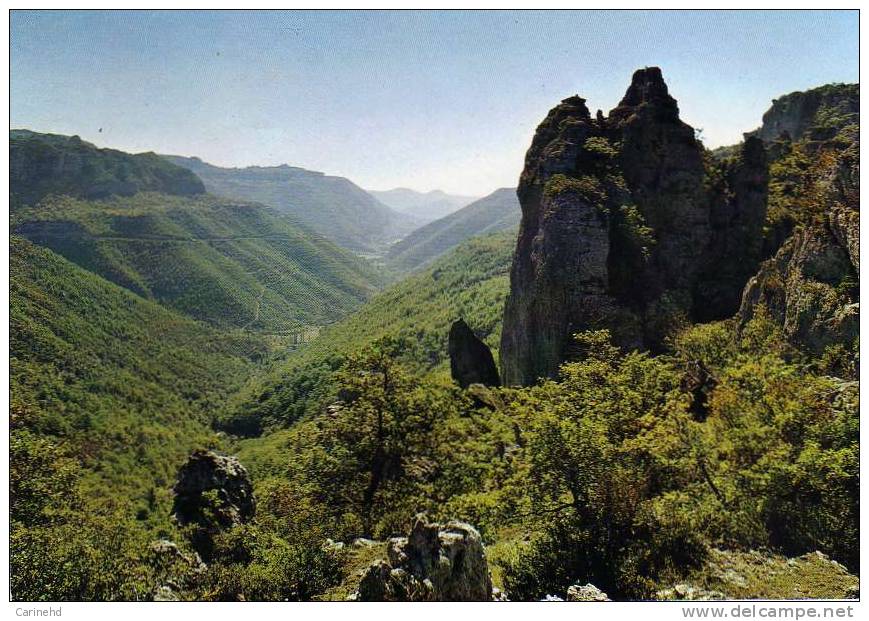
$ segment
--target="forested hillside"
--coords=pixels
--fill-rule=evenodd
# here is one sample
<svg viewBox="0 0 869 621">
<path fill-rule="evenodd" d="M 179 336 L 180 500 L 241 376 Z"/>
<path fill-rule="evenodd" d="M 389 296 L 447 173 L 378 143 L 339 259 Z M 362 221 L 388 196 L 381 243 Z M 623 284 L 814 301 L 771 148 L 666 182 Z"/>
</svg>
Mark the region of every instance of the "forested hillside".
<svg viewBox="0 0 869 621">
<path fill-rule="evenodd" d="M 18 198 L 11 215 L 12 232 L 49 248 L 73 262 L 137 294 L 212 325 L 289 335 L 302 334 L 310 327 L 331 323 L 359 304 L 384 283 L 384 277 L 363 260 L 263 205 L 238 202 L 201 193 L 195 196 L 161 193 L 146 185 L 141 192 L 90 199 L 87 189 L 60 186 L 37 200 L 23 200 L 36 195 L 30 189 L 52 183 L 31 172 L 30 177 L 13 181 L 13 194 Z M 87 167 L 104 166 L 108 175 L 122 176 L 128 161 L 140 166 L 143 158 L 79 145 L 76 157 Z M 14 168 L 42 170 L 29 154 L 62 139 L 29 132 L 11 154 Z M 156 157 L 146 156 L 145 168 L 154 160 L 162 168 L 182 177 L 199 181 L 187 171 Z M 47 180 L 57 178 L 49 171 L 42 171 Z"/>
<path fill-rule="evenodd" d="M 10 191 L 12 203 L 32 203 L 49 194 L 60 194 L 89 199 L 103 198 L 114 195 L 129 196 L 141 191 L 151 191 L 174 195 L 189 196 L 204 193 L 205 189 L 201 181 L 193 174 L 181 168 L 170 165 L 154 153 L 133 155 L 110 149 L 100 149 L 76 136 L 71 137 L 51 134 L 42 134 L 22 129 L 10 131 Z"/>
<path fill-rule="evenodd" d="M 214 194 L 239 200 L 260 202 L 286 214 L 342 247 L 364 254 L 381 254 L 388 244 L 413 230 L 421 223 L 411 216 L 391 209 L 347 179 L 287 165 L 272 167 L 220 168 L 193 157 L 164 156 L 168 161 L 192 171 L 203 181 L 208 191 Z"/>
</svg>

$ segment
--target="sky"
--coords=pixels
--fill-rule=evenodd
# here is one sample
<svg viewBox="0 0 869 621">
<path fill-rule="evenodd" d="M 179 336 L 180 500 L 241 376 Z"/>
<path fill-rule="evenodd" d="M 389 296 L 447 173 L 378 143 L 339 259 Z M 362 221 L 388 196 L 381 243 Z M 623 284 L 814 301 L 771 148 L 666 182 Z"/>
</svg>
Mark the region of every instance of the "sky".
<svg viewBox="0 0 869 621">
<path fill-rule="evenodd" d="M 219 11 L 13 11 L 11 15 L 11 127 L 79 136 L 106 148 L 196 156 L 219 166 L 287 164 L 347 177 L 366 189 L 412 188 L 481 196 L 501 187 L 515 187 L 535 127 L 560 100 L 577 93 L 585 98 L 591 111 L 615 108 L 637 68 L 660 65 L 672 95 L 679 101 L 682 119 L 701 131 L 708 147 L 737 143 L 744 132 L 755 128 L 774 97 L 827 83 L 858 81 L 858 11 L 574 11 L 385 11 L 321 11 L 247 12 Z"/>
</svg>

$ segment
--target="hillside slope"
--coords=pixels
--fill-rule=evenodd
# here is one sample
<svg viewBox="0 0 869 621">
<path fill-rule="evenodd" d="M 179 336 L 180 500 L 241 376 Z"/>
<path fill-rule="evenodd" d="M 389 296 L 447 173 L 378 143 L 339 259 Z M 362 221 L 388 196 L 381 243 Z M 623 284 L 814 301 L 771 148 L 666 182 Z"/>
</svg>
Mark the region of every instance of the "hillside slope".
<svg viewBox="0 0 869 621">
<path fill-rule="evenodd" d="M 418 229 L 391 247 L 387 256 L 389 265 L 399 270 L 410 271 L 427 265 L 465 240 L 475 236 L 506 229 L 517 225 L 521 214 L 515 189 L 502 188 L 443 218 Z"/>
<path fill-rule="evenodd" d="M 260 202 L 291 216 L 338 245 L 359 253 L 381 253 L 386 244 L 403 236 L 418 226 L 419 222 L 409 216 L 395 212 L 347 179 L 285 165 L 272 167 L 220 168 L 194 158 L 166 155 L 166 160 L 192 171 L 203 181 L 207 190 L 214 194 L 240 200 Z"/>
<path fill-rule="evenodd" d="M 191 196 L 206 192 L 202 182 L 188 170 L 171 165 L 154 153 L 133 155 L 112 149 L 101 149 L 75 136 L 44 134 L 20 129 L 10 131 L 10 186 L 13 202 L 32 203 L 49 194 L 64 194 L 86 199 L 97 199 L 113 195 L 130 196 L 141 191 L 151 191 L 174 195 Z"/>
<path fill-rule="evenodd" d="M 104 502 L 123 497 L 148 509 L 147 497 L 154 488 L 168 509 L 168 485 L 178 464 L 192 448 L 217 442 L 209 425 L 227 395 L 267 352 L 260 338 L 239 332 L 220 333 L 135 295 L 75 265 L 48 250 L 13 235 L 10 248 L 10 374 L 13 429 L 23 428 L 40 436 L 68 443 L 91 476 L 97 498 Z"/>
</svg>

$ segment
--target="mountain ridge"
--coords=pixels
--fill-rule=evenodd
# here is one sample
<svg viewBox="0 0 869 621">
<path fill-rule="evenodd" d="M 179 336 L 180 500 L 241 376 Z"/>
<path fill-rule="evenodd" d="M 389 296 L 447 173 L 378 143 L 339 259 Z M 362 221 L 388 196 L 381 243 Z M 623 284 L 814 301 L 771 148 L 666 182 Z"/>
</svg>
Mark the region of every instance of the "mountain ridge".
<svg viewBox="0 0 869 621">
<path fill-rule="evenodd" d="M 232 199 L 253 201 L 267 205 L 293 218 L 340 246 L 361 254 L 381 254 L 388 244 L 398 239 L 418 226 L 418 221 L 406 215 L 395 212 L 348 179 L 289 165 L 227 168 L 212 165 L 196 157 L 162 155 L 164 159 L 193 172 L 202 180 L 209 192 Z"/>
</svg>

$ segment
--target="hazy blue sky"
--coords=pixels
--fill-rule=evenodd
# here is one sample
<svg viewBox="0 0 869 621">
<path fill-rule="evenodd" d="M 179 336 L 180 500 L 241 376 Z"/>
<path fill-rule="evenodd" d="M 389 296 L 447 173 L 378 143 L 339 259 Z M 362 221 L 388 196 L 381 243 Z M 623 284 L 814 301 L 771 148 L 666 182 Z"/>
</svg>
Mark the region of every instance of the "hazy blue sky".
<svg viewBox="0 0 869 621">
<path fill-rule="evenodd" d="M 557 102 L 575 92 L 588 99 L 589 108 L 607 111 L 617 104 L 637 67 L 660 65 L 685 121 L 702 129 L 707 146 L 733 143 L 758 124 L 772 97 L 830 82 L 858 82 L 858 12 L 598 12 L 13 12 L 11 34 L 11 126 L 78 135 L 105 147 L 198 156 L 221 166 L 291 164 L 344 176 L 371 190 L 400 186 L 477 194 L 516 184 L 534 128 Z"/>
</svg>

